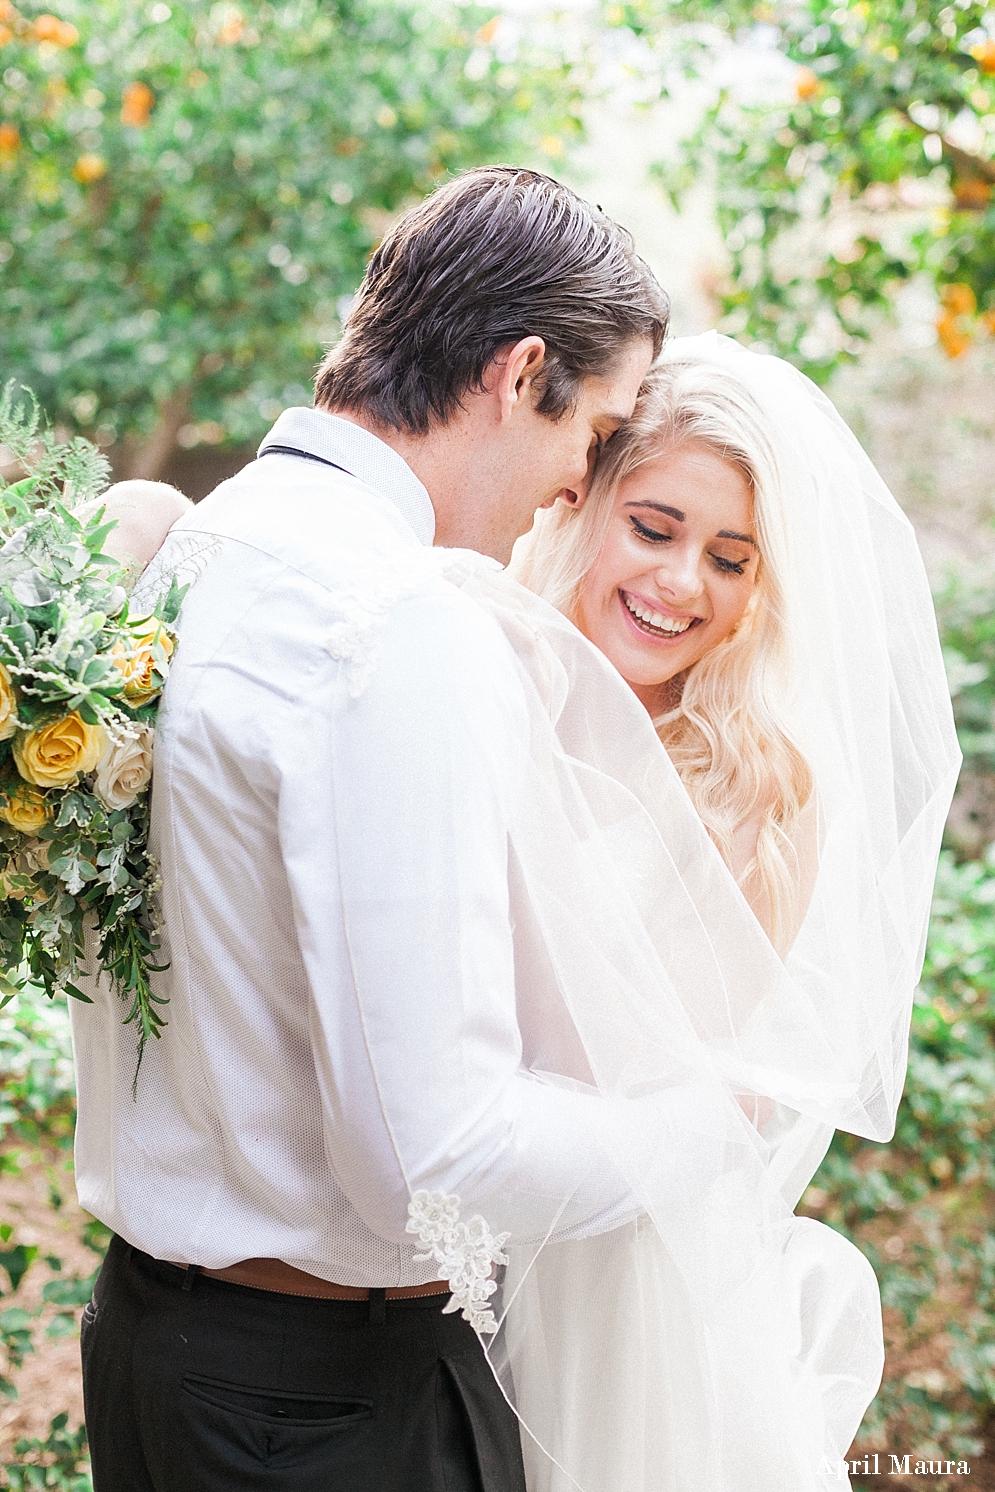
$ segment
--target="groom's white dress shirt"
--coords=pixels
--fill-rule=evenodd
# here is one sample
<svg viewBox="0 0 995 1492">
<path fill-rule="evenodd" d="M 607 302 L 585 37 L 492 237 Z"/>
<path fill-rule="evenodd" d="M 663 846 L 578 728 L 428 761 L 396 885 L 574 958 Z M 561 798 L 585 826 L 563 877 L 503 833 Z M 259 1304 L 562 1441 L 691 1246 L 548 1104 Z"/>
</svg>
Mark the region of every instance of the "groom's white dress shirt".
<svg viewBox="0 0 995 1492">
<path fill-rule="evenodd" d="M 573 1197 L 557 1228 L 566 1233 L 600 1232 L 628 1208 L 627 1188 L 598 1145 L 605 1110 L 598 1099 L 543 1084 L 523 1069 L 515 1006 L 513 927 L 509 904 L 508 823 L 529 727 L 516 658 L 495 620 L 424 564 L 435 521 L 427 492 L 398 454 L 361 428 L 319 411 L 296 409 L 282 415 L 264 445 L 295 446 L 345 469 L 282 454 L 264 455 L 218 489 L 171 532 L 160 565 L 182 559 L 200 573 L 183 604 L 179 648 L 158 722 L 153 797 L 153 846 L 161 868 L 165 972 L 156 979 L 168 1024 L 160 1040 L 149 1042 L 133 1098 L 136 1034 L 107 985 L 91 984 L 92 1006 L 71 1001 L 79 1088 L 77 1176 L 81 1204 L 134 1245 L 159 1258 L 219 1268 L 248 1257 L 273 1257 L 344 1285 L 399 1286 L 434 1278 L 438 1265 L 411 1260 L 419 1245 L 405 1231 L 410 1194 L 419 1188 L 459 1195 L 463 1210 L 520 1239 L 544 1234 L 560 1199 Z"/>
</svg>

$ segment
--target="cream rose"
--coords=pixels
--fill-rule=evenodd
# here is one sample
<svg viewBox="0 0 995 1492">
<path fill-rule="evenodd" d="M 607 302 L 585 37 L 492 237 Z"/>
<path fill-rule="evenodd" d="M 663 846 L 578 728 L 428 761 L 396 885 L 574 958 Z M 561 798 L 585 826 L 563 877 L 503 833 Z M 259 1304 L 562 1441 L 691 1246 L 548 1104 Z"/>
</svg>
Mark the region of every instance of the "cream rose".
<svg viewBox="0 0 995 1492">
<path fill-rule="evenodd" d="M 103 726 L 87 724 L 76 711 L 58 720 L 33 730 L 19 733 L 13 741 L 13 757 L 19 773 L 27 782 L 43 788 L 69 785 L 80 775 L 93 770 L 107 748 L 107 736 Z"/>
<path fill-rule="evenodd" d="M 21 833 L 35 835 L 50 818 L 50 810 L 42 793 L 25 781 L 14 784 L 6 784 L 0 791 L 0 817 Z"/>
<path fill-rule="evenodd" d="M 6 667 L 0 664 L 0 740 L 8 739 L 17 731 L 17 706 L 11 679 Z"/>
<path fill-rule="evenodd" d="M 94 793 L 108 810 L 113 811 L 130 807 L 139 795 L 148 785 L 151 778 L 153 733 L 150 727 L 142 726 L 137 739 L 127 737 L 117 741 L 111 741 L 97 766 L 94 781 Z"/>
<path fill-rule="evenodd" d="M 165 678 L 169 660 L 174 650 L 173 640 L 159 619 L 153 616 L 130 624 L 133 641 L 130 649 L 122 642 L 116 643 L 112 651 L 114 661 L 124 681 L 124 697 L 133 708 L 146 704 L 160 692 L 162 686 L 153 675 Z"/>
</svg>

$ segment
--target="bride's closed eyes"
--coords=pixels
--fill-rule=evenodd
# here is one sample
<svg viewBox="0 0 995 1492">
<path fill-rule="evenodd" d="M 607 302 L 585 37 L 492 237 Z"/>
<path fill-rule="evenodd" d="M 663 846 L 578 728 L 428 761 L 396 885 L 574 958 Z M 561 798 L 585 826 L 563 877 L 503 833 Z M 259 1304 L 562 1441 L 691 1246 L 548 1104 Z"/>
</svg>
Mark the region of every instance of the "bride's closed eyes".
<svg viewBox="0 0 995 1492">
<path fill-rule="evenodd" d="M 651 544 L 666 544 L 672 542 L 675 534 L 659 532 L 651 528 L 634 514 L 629 514 L 629 520 L 632 528 L 637 537 Z M 710 551 L 709 557 L 721 572 L 740 576 L 744 575 L 751 556 L 736 561 Z"/>
</svg>

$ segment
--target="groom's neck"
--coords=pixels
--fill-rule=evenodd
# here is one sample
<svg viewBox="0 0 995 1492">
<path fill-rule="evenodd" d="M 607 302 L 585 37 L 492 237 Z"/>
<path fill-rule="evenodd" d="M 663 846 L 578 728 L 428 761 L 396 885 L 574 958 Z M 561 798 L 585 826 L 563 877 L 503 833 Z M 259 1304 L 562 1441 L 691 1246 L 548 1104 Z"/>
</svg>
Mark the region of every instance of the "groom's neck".
<svg viewBox="0 0 995 1492">
<path fill-rule="evenodd" d="M 482 451 L 480 411 L 472 410 L 462 411 L 454 419 L 423 434 L 414 434 L 372 422 L 358 411 L 326 407 L 325 412 L 350 422 L 368 431 L 396 451 L 426 488 L 436 516 L 435 545 L 474 548 L 489 554 L 495 546 L 489 542 L 486 519 L 476 508 L 472 495 L 486 489 L 486 459 Z"/>
</svg>

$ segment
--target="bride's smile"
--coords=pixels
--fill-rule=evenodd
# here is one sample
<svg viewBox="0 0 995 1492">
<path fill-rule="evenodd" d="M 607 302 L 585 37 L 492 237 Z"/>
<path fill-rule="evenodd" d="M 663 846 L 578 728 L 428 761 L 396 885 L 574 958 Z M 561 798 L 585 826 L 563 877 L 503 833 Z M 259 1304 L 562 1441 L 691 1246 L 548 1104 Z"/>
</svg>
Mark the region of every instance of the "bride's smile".
<svg viewBox="0 0 995 1492">
<path fill-rule="evenodd" d="M 753 592 L 758 564 L 751 485 L 741 468 L 698 442 L 667 450 L 636 468 L 619 486 L 597 558 L 581 584 L 577 616 L 581 629 L 608 657 L 653 714 L 665 706 L 665 684 L 688 669 L 732 632 L 742 617 Z"/>
</svg>

